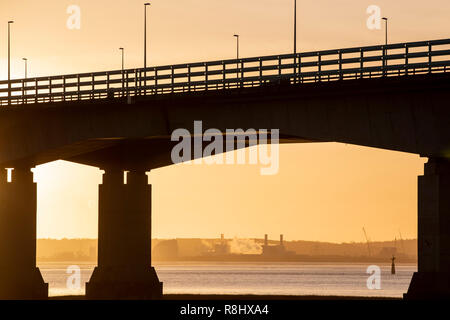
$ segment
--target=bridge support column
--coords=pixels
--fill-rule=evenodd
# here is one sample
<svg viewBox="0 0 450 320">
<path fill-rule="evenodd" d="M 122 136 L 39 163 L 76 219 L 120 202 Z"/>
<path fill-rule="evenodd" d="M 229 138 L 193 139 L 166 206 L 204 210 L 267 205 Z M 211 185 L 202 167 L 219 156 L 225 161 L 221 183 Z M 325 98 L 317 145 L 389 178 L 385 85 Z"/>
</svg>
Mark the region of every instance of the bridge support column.
<svg viewBox="0 0 450 320">
<path fill-rule="evenodd" d="M 418 184 L 418 272 L 414 273 L 408 291 L 405 295 L 405 299 L 419 299 L 450 298 L 450 160 L 439 158 L 430 158 L 425 167 L 424 175 L 419 177 Z"/>
<path fill-rule="evenodd" d="M 103 183 L 99 187 L 99 220 L 98 249 L 98 264 L 93 273 L 90 280 L 86 285 L 86 296 L 90 299 L 157 299 L 162 297 L 162 284 L 159 280 L 155 271 L 151 264 L 151 187 L 148 183 L 148 178 L 144 170 L 130 171 L 127 176 L 127 181 L 125 185 L 123 171 L 115 169 L 108 169 L 103 177 Z"/>
<path fill-rule="evenodd" d="M 7 182 L 7 170 L 0 170 L 0 299 L 48 299 L 48 284 L 44 282 L 40 271 L 36 266 L 36 185 L 33 181 L 33 173 L 28 169 L 15 168 L 12 172 L 11 182 Z"/>
</svg>

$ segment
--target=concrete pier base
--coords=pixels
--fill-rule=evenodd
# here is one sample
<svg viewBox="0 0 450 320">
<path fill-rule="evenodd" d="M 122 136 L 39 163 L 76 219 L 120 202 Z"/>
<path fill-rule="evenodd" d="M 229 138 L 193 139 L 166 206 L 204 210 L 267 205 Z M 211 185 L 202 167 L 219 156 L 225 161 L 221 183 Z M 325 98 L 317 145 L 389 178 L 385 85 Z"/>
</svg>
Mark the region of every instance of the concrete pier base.
<svg viewBox="0 0 450 320">
<path fill-rule="evenodd" d="M 405 299 L 412 300 L 421 300 L 450 299 L 450 294 L 449 290 L 450 286 L 450 272 L 445 273 L 443 272 L 416 272 L 412 277 L 408 291 L 404 296 Z"/>
<path fill-rule="evenodd" d="M 11 182 L 7 182 L 7 170 L 0 170 L 0 299 L 48 299 L 48 285 L 44 281 L 39 270 L 36 266 L 36 185 L 33 181 L 33 173 L 28 169 L 15 168 L 12 172 L 12 178 Z"/>
<path fill-rule="evenodd" d="M 413 276 L 408 291 L 404 296 L 405 299 L 450 299 L 450 160 L 439 158 L 430 158 L 428 162 L 425 166 L 424 175 L 419 177 L 418 185 L 418 271 Z"/>
<path fill-rule="evenodd" d="M 103 183 L 99 187 L 99 219 L 98 264 L 93 273 L 90 280 L 86 285 L 86 298 L 91 299 L 158 299 L 162 297 L 162 286 L 153 267 L 151 267 L 151 186 L 147 184 L 148 178 L 144 170 L 136 170 L 128 172 L 126 185 L 124 182 L 123 171 L 114 168 L 104 170 Z"/>
<path fill-rule="evenodd" d="M 91 299 L 123 300 L 130 299 L 144 300 L 151 299 L 160 299 L 162 296 L 162 284 L 159 280 L 154 267 L 147 267 L 139 270 L 135 267 L 96 267 L 92 275 L 90 280 L 86 285 L 86 298 Z"/>
</svg>

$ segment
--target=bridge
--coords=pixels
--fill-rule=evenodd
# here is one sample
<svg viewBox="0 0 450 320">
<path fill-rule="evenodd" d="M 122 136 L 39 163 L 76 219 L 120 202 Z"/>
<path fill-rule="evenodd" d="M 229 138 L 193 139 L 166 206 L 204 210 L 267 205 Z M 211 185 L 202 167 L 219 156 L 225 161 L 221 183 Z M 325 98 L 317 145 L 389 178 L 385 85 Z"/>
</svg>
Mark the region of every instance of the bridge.
<svg viewBox="0 0 450 320">
<path fill-rule="evenodd" d="M 253 87 L 276 83 L 288 84 L 371 78 L 389 76 L 413 75 L 427 73 L 448 72 L 450 51 L 448 47 L 450 39 L 363 47 L 258 57 L 153 67 L 145 69 L 133 69 L 32 78 L 7 81 L 0 81 L 0 105 L 46 103 L 53 102 L 116 98 L 121 97 L 135 97 L 151 95 L 168 94 Z"/>
<path fill-rule="evenodd" d="M 170 156 L 174 143 L 170 136 L 176 128 L 186 128 L 192 132 L 194 120 L 203 120 L 203 128 L 217 128 L 225 133 L 227 128 L 280 129 L 280 143 L 323 142 L 339 142 L 413 153 L 429 158 L 424 175 L 419 177 L 418 232 L 418 272 L 414 274 L 406 298 L 450 297 L 450 106 L 450 39 L 437 40 L 301 53 L 134 69 L 0 81 L 0 162 L 3 168 L 13 168 L 11 182 L 7 181 L 6 170 L 0 170 L 0 298 L 46 298 L 49 290 L 36 266 L 36 188 L 30 168 L 41 164 L 60 159 L 98 167 L 105 171 L 99 190 L 99 205 L 98 264 L 86 288 L 87 298 L 159 298 L 162 294 L 162 286 L 151 263 L 151 187 L 147 181 L 146 171 L 172 164 Z M 126 184 L 123 171 L 128 171 Z"/>
</svg>

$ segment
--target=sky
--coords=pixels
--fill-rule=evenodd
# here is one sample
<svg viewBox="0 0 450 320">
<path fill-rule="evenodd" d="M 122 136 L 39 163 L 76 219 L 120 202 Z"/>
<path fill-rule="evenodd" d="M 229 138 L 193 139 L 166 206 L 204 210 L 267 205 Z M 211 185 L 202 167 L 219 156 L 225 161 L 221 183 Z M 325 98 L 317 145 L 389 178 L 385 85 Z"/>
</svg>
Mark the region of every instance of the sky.
<svg viewBox="0 0 450 320">
<path fill-rule="evenodd" d="M 423 164 L 426 160 L 417 155 L 334 143 L 284 145 L 280 146 L 280 169 L 278 175 L 261 177 L 259 167 L 250 165 L 179 165 L 153 170 L 149 175 L 153 188 L 153 236 L 159 238 L 192 237 L 219 237 L 222 232 L 227 237 L 263 237 L 265 233 L 275 240 L 281 232 L 287 240 L 313 240 L 337 242 L 364 241 L 363 226 L 372 240 L 392 240 L 401 233 L 404 238 L 417 238 L 417 176 L 423 173 Z M 14 20 L 11 30 L 12 78 L 22 78 L 24 73 L 23 57 L 28 58 L 28 77 L 121 69 L 121 47 L 125 47 L 125 68 L 143 67 L 143 33 L 144 1 L 130 0 L 40 0 L 0 0 L 0 79 L 7 79 L 7 20 Z M 154 0 L 148 10 L 148 66 L 233 58 L 236 51 L 234 34 L 240 34 L 240 54 L 244 57 L 293 52 L 293 0 Z M 384 43 L 384 28 L 371 30 L 367 26 L 369 5 L 379 6 L 382 16 L 389 17 L 389 42 L 403 42 L 447 38 L 450 25 L 450 2 L 446 0 L 421 1 L 353 0 L 298 0 L 298 51 L 307 51 L 379 44 Z M 38 184 L 38 238 L 97 238 L 97 207 L 98 185 L 101 181 L 101 172 L 95 168 L 60 161 L 36 167 L 35 173 Z M 68 29 L 67 23 L 74 13 L 66 11 L 75 4 L 80 10 L 80 28 Z"/>
</svg>

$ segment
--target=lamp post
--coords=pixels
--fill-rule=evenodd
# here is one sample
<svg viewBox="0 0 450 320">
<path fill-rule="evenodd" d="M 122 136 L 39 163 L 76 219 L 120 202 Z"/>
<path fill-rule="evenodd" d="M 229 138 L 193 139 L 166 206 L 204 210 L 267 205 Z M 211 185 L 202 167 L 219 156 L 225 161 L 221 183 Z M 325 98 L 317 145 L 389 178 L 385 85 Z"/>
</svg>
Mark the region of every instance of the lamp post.
<svg viewBox="0 0 450 320">
<path fill-rule="evenodd" d="M 385 44 L 387 47 L 388 43 L 388 18 L 386 17 L 381 18 L 384 20 L 385 20 Z"/>
<path fill-rule="evenodd" d="M 121 69 L 122 71 L 122 95 L 124 95 L 124 48 L 122 47 L 118 49 L 121 51 L 122 65 L 121 63 L 122 69 Z"/>
<path fill-rule="evenodd" d="M 146 88 L 146 78 L 147 72 L 146 74 L 147 62 L 147 7 L 151 5 L 151 4 L 147 2 L 148 3 L 144 3 L 144 79 L 144 85 Z M 144 88 L 144 94 L 145 96 L 146 91 Z"/>
<path fill-rule="evenodd" d="M 384 57 L 383 61 L 384 71 L 383 70 L 384 75 L 386 75 L 386 71 L 385 69 L 387 65 L 387 54 L 388 36 L 388 18 L 386 17 L 381 18 L 385 21 L 385 42 Z"/>
<path fill-rule="evenodd" d="M 22 58 L 22 59 L 24 62 L 24 80 L 22 82 L 22 94 L 25 95 L 27 94 L 27 90 L 26 92 L 25 88 L 27 85 L 26 78 L 27 80 L 27 58 Z M 22 97 L 22 103 L 24 103 L 24 97 Z"/>
<path fill-rule="evenodd" d="M 235 39 L 236 37 L 237 45 L 237 59 L 236 57 L 237 61 L 237 79 L 239 79 L 239 60 L 238 62 L 239 58 L 239 36 L 238 34 L 234 34 Z"/>
<path fill-rule="evenodd" d="M 294 0 L 294 82 L 296 82 L 296 73 L 297 67 L 296 69 L 297 58 L 296 53 L 297 55 L 297 0 Z"/>
<path fill-rule="evenodd" d="M 22 59 L 24 62 L 24 69 L 25 67 L 24 72 L 24 78 L 27 79 L 27 60 L 28 62 L 27 58 L 22 58 Z"/>
<path fill-rule="evenodd" d="M 122 61 L 121 65 L 122 73 L 124 70 L 124 48 L 123 49 L 122 47 L 118 49 L 121 50 L 121 61 Z"/>
<path fill-rule="evenodd" d="M 15 22 L 13 21 L 8 21 L 8 104 L 12 103 L 11 102 L 11 81 L 10 83 L 11 78 L 10 71 L 11 68 L 10 63 L 11 65 L 10 56 L 10 25 Z"/>
</svg>

